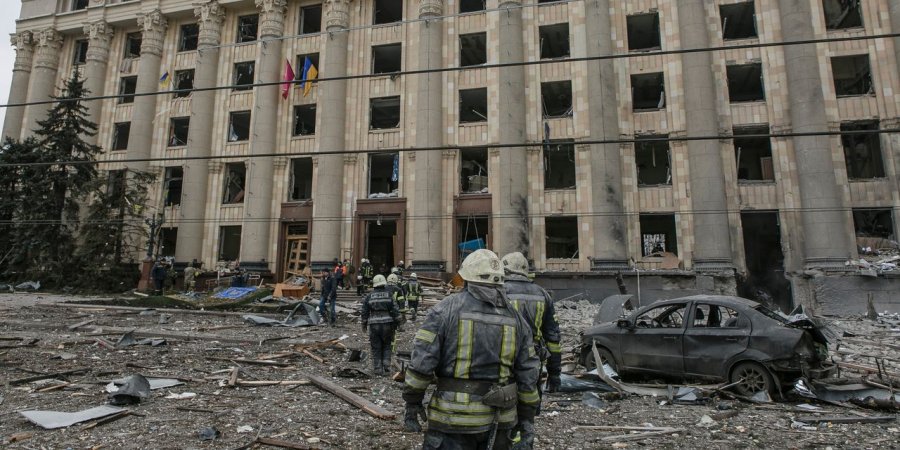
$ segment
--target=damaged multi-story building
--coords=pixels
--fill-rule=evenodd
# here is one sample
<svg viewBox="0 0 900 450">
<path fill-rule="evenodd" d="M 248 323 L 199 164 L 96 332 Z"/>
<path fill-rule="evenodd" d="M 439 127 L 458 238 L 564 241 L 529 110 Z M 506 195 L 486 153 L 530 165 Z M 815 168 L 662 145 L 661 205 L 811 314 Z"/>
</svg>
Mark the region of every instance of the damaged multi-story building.
<svg viewBox="0 0 900 450">
<path fill-rule="evenodd" d="M 799 303 L 833 312 L 864 311 L 869 293 L 878 309 L 900 309 L 900 280 L 886 263 L 860 267 L 861 256 L 876 262 L 897 251 L 900 153 L 900 37 L 900 2 L 889 0 L 229 0 L 24 0 L 13 41 L 17 51 L 10 103 L 41 101 L 54 94 L 74 69 L 80 71 L 93 95 L 120 95 L 86 103 L 100 133 L 89 139 L 105 148 L 103 170 L 111 174 L 126 168 L 158 174 L 153 206 L 164 213 L 162 252 L 182 264 L 198 258 L 209 267 L 232 260 L 281 280 L 304 267 L 328 267 L 334 259 L 370 259 L 378 269 L 404 261 L 417 273 L 451 274 L 478 239 L 500 254 L 520 249 L 532 259 L 537 279 L 563 297 L 584 292 L 597 297 L 616 291 L 615 273 L 621 273 L 630 292 L 641 292 L 641 302 L 692 292 L 737 293 L 754 298 L 770 297 L 785 310 Z M 45 115 L 47 104 L 8 108 L 3 135 L 24 138 Z M 300 86 L 307 61 L 318 70 L 318 82 Z M 281 96 L 287 60 L 299 79 Z M 179 91 L 162 95 L 139 95 L 163 89 Z"/>
</svg>

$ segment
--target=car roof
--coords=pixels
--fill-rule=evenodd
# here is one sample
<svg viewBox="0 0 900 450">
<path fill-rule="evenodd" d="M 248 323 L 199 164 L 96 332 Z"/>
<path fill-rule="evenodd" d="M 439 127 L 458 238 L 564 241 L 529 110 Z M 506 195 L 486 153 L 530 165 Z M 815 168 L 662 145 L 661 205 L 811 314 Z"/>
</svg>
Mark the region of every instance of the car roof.
<svg viewBox="0 0 900 450">
<path fill-rule="evenodd" d="M 739 297 L 732 296 L 712 295 L 702 294 L 700 295 L 688 296 L 658 301 L 648 306 L 663 306 L 669 304 L 681 303 L 694 301 L 695 302 L 707 302 L 727 306 L 733 306 L 749 308 L 756 308 L 760 303 L 751 300 Z"/>
</svg>

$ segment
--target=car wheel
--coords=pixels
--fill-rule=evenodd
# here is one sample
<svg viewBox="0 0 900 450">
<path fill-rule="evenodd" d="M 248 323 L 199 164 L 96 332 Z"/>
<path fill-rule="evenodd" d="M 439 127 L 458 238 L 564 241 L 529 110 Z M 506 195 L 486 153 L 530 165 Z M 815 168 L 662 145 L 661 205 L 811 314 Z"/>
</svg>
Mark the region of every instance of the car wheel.
<svg viewBox="0 0 900 450">
<path fill-rule="evenodd" d="M 601 347 L 597 347 L 598 352 L 602 363 L 609 365 L 616 373 L 618 370 L 614 359 L 609 351 Z M 584 364 L 586 371 L 590 371 L 596 368 L 595 358 L 591 349 L 587 349 L 584 360 Z"/>
<path fill-rule="evenodd" d="M 739 383 L 734 386 L 734 390 L 739 394 L 743 396 L 750 397 L 759 392 L 764 391 L 768 393 L 772 392 L 774 383 L 770 374 L 762 365 L 754 362 L 744 362 L 739 364 L 732 370 L 730 378 L 730 383 Z"/>
</svg>

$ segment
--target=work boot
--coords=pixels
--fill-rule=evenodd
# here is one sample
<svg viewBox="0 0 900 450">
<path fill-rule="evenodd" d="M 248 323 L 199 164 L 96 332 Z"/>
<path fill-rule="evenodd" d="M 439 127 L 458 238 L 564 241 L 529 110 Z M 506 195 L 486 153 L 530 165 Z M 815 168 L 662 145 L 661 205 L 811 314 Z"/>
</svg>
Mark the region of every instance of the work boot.
<svg viewBox="0 0 900 450">
<path fill-rule="evenodd" d="M 389 354 L 388 356 L 386 356 L 382 363 L 384 374 L 384 375 L 389 376 L 392 374 L 391 363 L 391 358 Z"/>
</svg>

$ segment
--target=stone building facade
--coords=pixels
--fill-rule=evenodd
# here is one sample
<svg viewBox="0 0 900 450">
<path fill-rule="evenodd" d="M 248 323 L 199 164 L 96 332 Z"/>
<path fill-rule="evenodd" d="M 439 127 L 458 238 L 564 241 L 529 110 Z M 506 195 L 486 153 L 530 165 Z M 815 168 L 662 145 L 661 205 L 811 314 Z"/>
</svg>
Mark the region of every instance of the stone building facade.
<svg viewBox="0 0 900 450">
<path fill-rule="evenodd" d="M 283 278 L 303 266 L 324 267 L 335 258 L 368 259 L 388 266 L 402 260 L 419 272 L 453 272 L 462 258 L 460 244 L 480 240 L 498 252 L 525 251 L 549 285 L 571 290 L 573 284 L 608 286 L 609 273 L 656 277 L 659 298 L 675 291 L 769 293 L 785 308 L 794 302 L 833 308 L 873 291 L 878 304 L 897 305 L 895 280 L 887 273 L 861 279 L 849 261 L 860 258 L 860 238 L 897 240 L 898 231 L 900 140 L 900 120 L 900 38 L 858 39 L 900 31 L 900 2 L 888 0 L 638 0 L 632 1 L 436 0 L 24 0 L 13 43 L 17 51 L 10 103 L 48 99 L 74 70 L 81 70 L 93 95 L 138 94 L 89 102 L 90 116 L 100 125 L 96 140 L 109 160 L 142 160 L 105 164 L 102 170 L 143 169 L 159 175 L 153 204 L 166 218 L 161 250 L 183 264 L 197 258 L 210 267 L 227 260 Z M 43 105 L 9 108 L 3 130 L 5 136 L 25 137 L 48 108 Z M 324 80 L 308 91 L 297 83 L 281 94 L 286 62 L 300 75 L 308 57 Z M 235 88 L 155 95 L 140 93 L 231 85 Z M 833 41 L 785 46 L 768 44 L 813 39 Z M 722 46 L 712 52 L 668 52 Z"/>
</svg>

